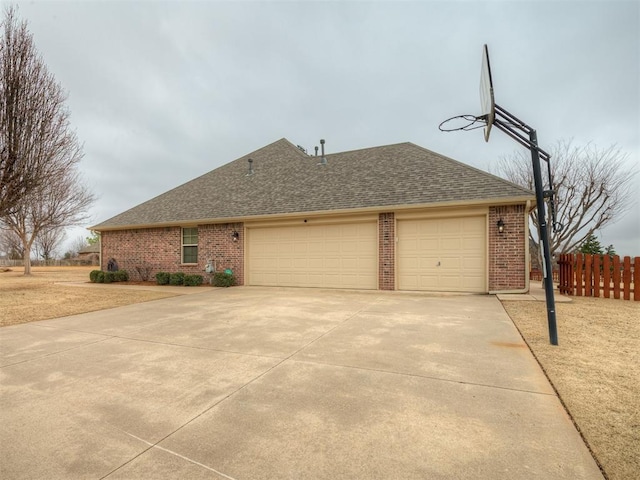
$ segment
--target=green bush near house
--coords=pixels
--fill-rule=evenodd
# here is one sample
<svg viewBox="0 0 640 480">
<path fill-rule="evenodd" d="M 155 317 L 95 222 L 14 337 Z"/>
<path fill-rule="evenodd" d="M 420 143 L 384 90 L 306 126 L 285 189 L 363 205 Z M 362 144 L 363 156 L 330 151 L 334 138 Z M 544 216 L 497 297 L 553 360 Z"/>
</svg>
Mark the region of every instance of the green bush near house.
<svg viewBox="0 0 640 480">
<path fill-rule="evenodd" d="M 160 285 L 168 285 L 169 283 L 170 277 L 170 273 L 168 272 L 157 272 L 155 276 L 157 284 Z"/>
<path fill-rule="evenodd" d="M 121 282 L 125 282 L 129 280 L 129 276 L 127 270 L 120 270 L 113 272 L 98 270 L 92 270 L 89 275 L 91 283 L 104 283 Z"/>
<path fill-rule="evenodd" d="M 222 272 L 217 272 L 213 274 L 212 282 L 214 286 L 219 287 L 229 287 L 235 285 L 236 282 L 233 274 Z"/>
<path fill-rule="evenodd" d="M 185 274 L 182 272 L 177 272 L 175 273 L 171 273 L 170 275 L 169 284 L 175 286 L 184 285 L 184 280 Z"/>
<path fill-rule="evenodd" d="M 201 275 L 189 275 L 189 274 L 184 276 L 184 286 L 198 286 L 202 285 L 203 281 L 203 276 Z"/>
<path fill-rule="evenodd" d="M 127 271 L 125 270 L 117 270 L 114 274 L 114 281 L 119 282 L 125 282 L 129 280 L 129 275 Z"/>
</svg>

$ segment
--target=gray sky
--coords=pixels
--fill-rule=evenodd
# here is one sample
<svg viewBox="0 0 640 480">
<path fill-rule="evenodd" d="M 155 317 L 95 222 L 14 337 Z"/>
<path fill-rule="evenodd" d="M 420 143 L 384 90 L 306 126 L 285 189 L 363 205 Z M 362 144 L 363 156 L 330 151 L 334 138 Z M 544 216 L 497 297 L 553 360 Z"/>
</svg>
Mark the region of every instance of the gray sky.
<svg viewBox="0 0 640 480">
<path fill-rule="evenodd" d="M 496 129 L 488 145 L 480 131 L 445 133 L 438 131 L 439 122 L 456 114 L 480 114 L 479 79 L 482 45 L 489 44 L 496 102 L 538 130 L 540 147 L 549 149 L 558 139 L 572 139 L 576 144 L 617 145 L 628 154 L 627 165 L 640 166 L 640 2 L 600 1 L 247 2 L 127 2 L 82 2 L 18 1 L 20 18 L 26 19 L 47 65 L 68 93 L 72 125 L 85 147 L 81 170 L 99 198 L 92 210 L 89 227 L 282 137 L 310 150 L 324 137 L 328 153 L 409 141 L 479 168 L 495 172 L 497 160 L 523 148 Z M 619 254 L 634 255 L 640 250 L 640 174 L 635 179 L 635 207 L 617 223 L 599 233 L 603 245 L 613 243 Z M 69 240 L 89 234 L 83 228 L 69 231 Z"/>
</svg>

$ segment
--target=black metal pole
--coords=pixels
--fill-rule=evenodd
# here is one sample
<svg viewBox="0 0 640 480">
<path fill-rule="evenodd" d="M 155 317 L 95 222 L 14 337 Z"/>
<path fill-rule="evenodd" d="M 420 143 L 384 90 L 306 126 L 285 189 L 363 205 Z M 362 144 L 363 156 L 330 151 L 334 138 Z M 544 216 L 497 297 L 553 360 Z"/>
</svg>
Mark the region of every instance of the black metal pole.
<svg viewBox="0 0 640 480">
<path fill-rule="evenodd" d="M 543 250 L 543 274 L 546 300 L 548 324 L 550 343 L 553 345 L 558 345 L 558 341 L 556 315 L 554 294 L 553 277 L 550 253 L 548 232 L 544 199 L 544 187 L 542 181 L 540 162 L 536 131 L 532 129 L 529 133 L 529 137 L 532 144 L 535 148 L 531 148 L 532 163 L 534 176 L 540 242 Z"/>
</svg>

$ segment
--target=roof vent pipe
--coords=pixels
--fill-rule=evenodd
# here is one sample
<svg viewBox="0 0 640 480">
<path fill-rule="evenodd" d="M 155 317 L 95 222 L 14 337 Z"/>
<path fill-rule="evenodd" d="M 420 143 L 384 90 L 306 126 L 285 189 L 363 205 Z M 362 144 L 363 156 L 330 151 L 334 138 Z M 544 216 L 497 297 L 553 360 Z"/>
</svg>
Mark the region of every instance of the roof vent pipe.
<svg viewBox="0 0 640 480">
<path fill-rule="evenodd" d="M 318 154 L 318 151 L 319 147 L 317 146 L 315 146 L 315 155 L 317 158 Z"/>
<path fill-rule="evenodd" d="M 246 176 L 250 176 L 254 174 L 253 165 L 253 161 L 250 157 L 248 160 L 249 168 L 249 170 Z"/>
<path fill-rule="evenodd" d="M 321 159 L 318 165 L 327 165 L 327 161 L 325 157 L 324 147 L 325 141 L 326 140 L 322 139 L 320 140 L 321 148 Z"/>
</svg>

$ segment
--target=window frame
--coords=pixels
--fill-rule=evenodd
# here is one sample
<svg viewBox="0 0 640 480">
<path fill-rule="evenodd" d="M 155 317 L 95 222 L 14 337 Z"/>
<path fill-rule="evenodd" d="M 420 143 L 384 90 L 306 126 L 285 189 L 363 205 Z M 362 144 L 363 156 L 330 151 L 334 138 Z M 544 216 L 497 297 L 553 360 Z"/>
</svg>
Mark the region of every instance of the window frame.
<svg viewBox="0 0 640 480">
<path fill-rule="evenodd" d="M 198 265 L 198 236 L 199 234 L 197 226 L 192 226 L 188 227 L 181 227 L 181 264 L 186 265 Z M 191 248 L 195 247 L 195 262 L 185 262 L 185 247 Z M 195 243 L 185 243 L 185 230 L 190 230 L 195 231 Z M 193 240 L 193 232 L 189 232 L 188 235 L 190 240 Z"/>
</svg>

